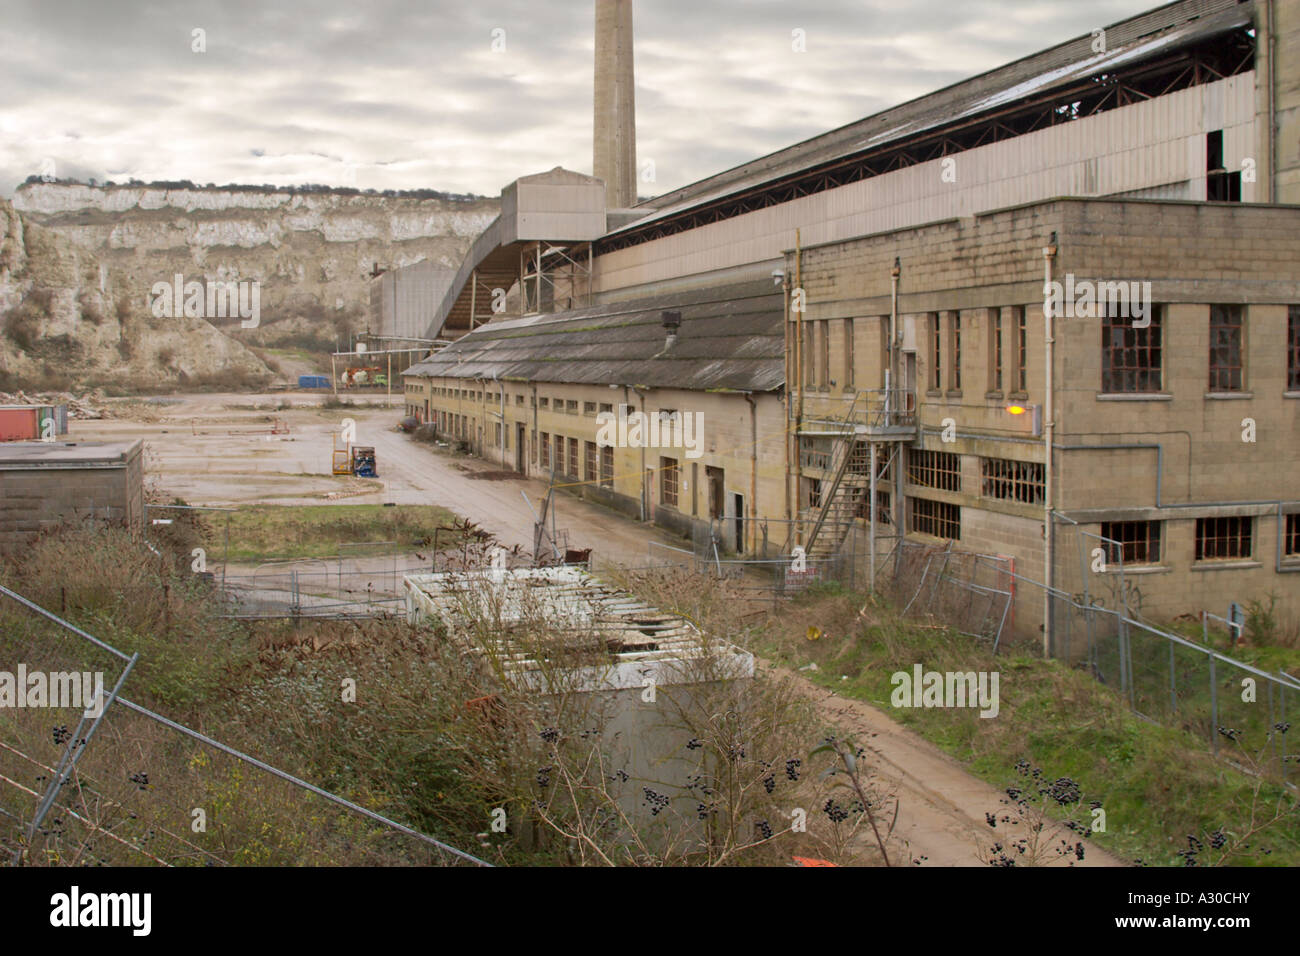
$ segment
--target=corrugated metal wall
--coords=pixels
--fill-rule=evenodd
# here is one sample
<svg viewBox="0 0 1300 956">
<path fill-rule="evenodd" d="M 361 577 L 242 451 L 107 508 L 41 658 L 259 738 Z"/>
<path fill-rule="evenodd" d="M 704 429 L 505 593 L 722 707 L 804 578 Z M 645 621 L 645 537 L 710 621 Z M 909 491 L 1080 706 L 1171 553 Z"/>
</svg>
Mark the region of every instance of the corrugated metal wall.
<svg viewBox="0 0 1300 956">
<path fill-rule="evenodd" d="M 371 294 L 372 324 L 371 331 L 379 335 L 414 337 L 425 337 L 436 310 L 456 274 L 455 269 L 426 260 L 405 267 L 389 271 L 374 281 Z"/>
<path fill-rule="evenodd" d="M 829 242 L 1063 196 L 1105 196 L 1140 191 L 1203 200 L 1205 196 L 1205 133 L 1222 128 L 1226 168 L 1239 170 L 1243 159 L 1254 154 L 1256 140 L 1254 71 L 949 156 L 955 181 L 944 180 L 944 160 L 936 160 L 608 254 L 595 259 L 595 290 L 600 292 L 775 259 L 794 244 L 795 228 L 801 229 L 803 245 Z M 1242 201 L 1256 201 L 1257 183 L 1242 183 Z"/>
</svg>

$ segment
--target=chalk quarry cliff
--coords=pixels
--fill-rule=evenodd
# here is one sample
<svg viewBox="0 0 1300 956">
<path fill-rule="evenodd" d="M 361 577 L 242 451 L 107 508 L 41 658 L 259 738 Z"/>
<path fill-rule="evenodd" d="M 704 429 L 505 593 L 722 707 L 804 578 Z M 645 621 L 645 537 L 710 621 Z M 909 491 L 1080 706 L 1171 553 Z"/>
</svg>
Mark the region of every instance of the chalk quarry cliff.
<svg viewBox="0 0 1300 956">
<path fill-rule="evenodd" d="M 0 199 L 0 388 L 82 388 L 92 385 L 118 385 L 135 388 L 211 382 L 256 383 L 270 377 L 266 365 L 246 347 L 199 318 L 154 319 L 127 282 L 112 272 L 93 252 L 57 233 L 28 221 L 7 202 Z"/>
<path fill-rule="evenodd" d="M 12 205 L 0 206 L 6 244 L 15 260 L 0 278 L 0 309 L 13 311 L 21 287 L 38 298 L 29 303 L 27 325 L 42 312 L 46 297 L 52 310 L 45 340 L 71 334 L 87 353 L 103 352 L 121 315 L 129 341 L 131 322 L 144 323 L 167 339 L 162 358 L 172 358 L 171 371 L 159 370 L 160 381 L 202 374 L 212 343 L 195 321 L 230 340 L 218 361 L 262 363 L 242 346 L 273 345 L 280 339 L 326 343 L 366 325 L 372 267 L 395 268 L 426 259 L 455 269 L 473 241 L 498 212 L 498 200 L 431 193 L 388 195 L 316 188 L 216 187 L 153 185 L 90 185 L 61 182 L 30 182 L 18 187 Z M 156 282 L 172 282 L 178 273 L 188 281 L 255 281 L 259 284 L 261 320 L 258 329 L 241 328 L 239 321 L 153 319 L 150 313 L 150 292 Z M 27 372 L 61 356 L 57 348 L 46 345 L 44 355 L 16 355 L 14 338 L 6 334 L 0 352 L 5 369 Z M 78 305 L 86 297 L 105 318 L 92 335 L 84 328 Z M 180 333 L 180 341 L 173 341 L 168 329 Z"/>
</svg>

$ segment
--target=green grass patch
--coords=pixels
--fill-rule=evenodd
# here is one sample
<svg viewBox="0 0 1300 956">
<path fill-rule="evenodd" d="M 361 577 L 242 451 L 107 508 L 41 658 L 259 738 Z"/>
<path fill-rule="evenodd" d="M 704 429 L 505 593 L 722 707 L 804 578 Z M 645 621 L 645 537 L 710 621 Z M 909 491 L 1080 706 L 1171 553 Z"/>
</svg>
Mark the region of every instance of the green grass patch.
<svg viewBox="0 0 1300 956">
<path fill-rule="evenodd" d="M 229 516 L 229 561 L 243 563 L 276 559 L 333 557 L 338 554 L 341 545 L 375 542 L 393 542 L 392 548 L 368 550 L 370 554 L 407 551 L 432 539 L 439 528 L 449 528 L 458 517 L 448 509 L 434 505 L 401 505 L 390 507 L 371 504 L 333 504 L 317 506 L 289 506 L 259 505 L 240 508 Z M 210 554 L 219 556 L 224 543 L 225 516 L 213 515 L 209 520 L 205 537 Z M 440 535 L 448 543 L 459 538 L 445 531 Z"/>
<path fill-rule="evenodd" d="M 1259 833 L 1250 832 L 1275 814 L 1279 801 L 1294 808 L 1294 792 L 1244 773 L 1211 755 L 1206 728 L 1172 718 L 1167 725 L 1139 719 L 1115 690 L 1098 682 L 1088 672 L 1036 657 L 1031 648 L 1012 648 L 995 657 L 986 644 L 943 628 L 898 621 L 891 609 L 870 607 L 865 619 L 856 617 L 866 598 L 852 594 L 803 598 L 764 631 L 754 649 L 795 668 L 814 662 L 819 670 L 805 672 L 810 679 L 844 696 L 870 702 L 946 751 L 974 773 L 1000 789 L 1023 784 L 1014 771 L 1020 759 L 1042 769 L 1048 780 L 1068 775 L 1080 784 L 1085 818 L 1089 801 L 1100 801 L 1106 814 L 1106 831 L 1090 838 L 1122 858 L 1152 865 L 1182 865 L 1189 834 L 1208 845 L 1197 861 L 1250 865 L 1300 865 L 1300 813 L 1291 812 Z M 982 719 L 975 708 L 896 708 L 891 705 L 892 675 L 920 663 L 926 671 L 997 671 L 1000 676 L 998 717 Z M 1232 741 L 1220 738 L 1220 752 L 1247 767 L 1251 755 Z M 1217 830 L 1229 836 L 1223 852 L 1207 847 Z M 827 635 L 816 642 L 806 639 L 806 626 L 816 623 Z M 989 806 L 986 812 L 998 814 L 1005 807 Z"/>
</svg>

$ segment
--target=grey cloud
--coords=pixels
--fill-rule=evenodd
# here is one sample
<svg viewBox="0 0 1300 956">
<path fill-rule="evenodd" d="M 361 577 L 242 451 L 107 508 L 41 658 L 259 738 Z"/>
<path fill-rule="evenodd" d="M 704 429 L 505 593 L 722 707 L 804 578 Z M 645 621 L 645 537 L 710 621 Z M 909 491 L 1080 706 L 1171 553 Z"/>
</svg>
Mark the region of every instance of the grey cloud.
<svg viewBox="0 0 1300 956">
<path fill-rule="evenodd" d="M 470 4 L 448 0 L 330 0 L 292 5 L 253 0 L 8 0 L 0 40 L 11 53 L 0 65 L 0 191 L 7 193 L 47 156 L 82 177 L 189 179 L 198 182 L 343 183 L 353 168 L 361 188 L 432 188 L 494 195 L 509 179 L 560 164 L 590 171 L 592 2 L 539 4 L 534 0 L 484 0 Z M 907 4 L 872 0 L 701 2 L 697 0 L 657 0 L 636 4 L 638 152 L 656 163 L 656 191 L 668 190 L 1148 8 L 1154 0 L 1102 0 L 1083 5 L 1066 0 L 916 0 Z M 808 54 L 790 50 L 791 29 L 806 30 Z M 491 30 L 506 29 L 506 53 L 491 53 Z M 191 30 L 206 30 L 207 53 L 191 52 Z"/>
</svg>

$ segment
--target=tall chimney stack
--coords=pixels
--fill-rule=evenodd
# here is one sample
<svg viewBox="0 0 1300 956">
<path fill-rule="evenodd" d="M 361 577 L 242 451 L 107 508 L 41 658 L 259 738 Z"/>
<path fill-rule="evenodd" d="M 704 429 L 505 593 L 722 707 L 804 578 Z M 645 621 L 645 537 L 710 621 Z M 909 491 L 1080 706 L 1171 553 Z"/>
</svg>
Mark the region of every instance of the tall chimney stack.
<svg viewBox="0 0 1300 956">
<path fill-rule="evenodd" d="M 606 183 L 607 208 L 628 208 L 636 202 L 636 163 L 632 0 L 595 0 L 595 49 L 593 175 Z"/>
</svg>

